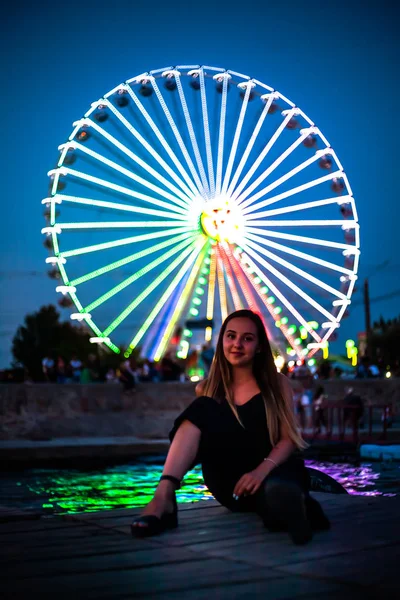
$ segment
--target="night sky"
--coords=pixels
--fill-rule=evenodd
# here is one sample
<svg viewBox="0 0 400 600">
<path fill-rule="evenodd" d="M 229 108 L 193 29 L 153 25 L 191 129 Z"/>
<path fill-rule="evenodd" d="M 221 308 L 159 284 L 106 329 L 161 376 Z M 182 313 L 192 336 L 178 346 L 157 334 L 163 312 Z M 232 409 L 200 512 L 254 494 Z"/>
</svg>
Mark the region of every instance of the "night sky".
<svg viewBox="0 0 400 600">
<path fill-rule="evenodd" d="M 45 304 L 58 302 L 54 282 L 48 278 L 41 228 L 45 226 L 41 201 L 47 194 L 47 171 L 53 167 L 58 156 L 57 148 L 70 134 L 73 122 L 87 111 L 91 103 L 116 85 L 140 73 L 161 67 L 179 64 L 208 64 L 238 71 L 259 79 L 284 94 L 304 110 L 321 129 L 335 149 L 349 179 L 356 201 L 361 229 L 361 248 L 360 277 L 348 320 L 342 321 L 339 340 L 332 348 L 343 353 L 345 340 L 364 330 L 362 290 L 365 277 L 370 277 L 372 319 L 393 317 L 399 314 L 398 204 L 400 195 L 397 163 L 398 149 L 399 45 L 394 4 L 391 0 L 360 2 L 348 1 L 264 2 L 257 0 L 249 3 L 204 1 L 200 3 L 120 0 L 113 3 L 71 0 L 64 3 L 36 2 L 13 2 L 2 10 L 1 36 L 2 68 L 2 220 L 0 279 L 1 283 L 0 368 L 7 367 L 11 359 L 10 349 L 11 339 L 26 314 Z"/>
</svg>

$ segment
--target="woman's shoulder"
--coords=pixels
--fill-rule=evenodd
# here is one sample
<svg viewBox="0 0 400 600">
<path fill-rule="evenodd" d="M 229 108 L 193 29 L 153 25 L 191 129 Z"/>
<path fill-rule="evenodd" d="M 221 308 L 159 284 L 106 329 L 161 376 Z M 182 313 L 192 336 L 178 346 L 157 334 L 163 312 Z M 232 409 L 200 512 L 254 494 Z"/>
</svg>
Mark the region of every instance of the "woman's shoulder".
<svg viewBox="0 0 400 600">
<path fill-rule="evenodd" d="M 197 397 L 205 396 L 204 395 L 207 383 L 207 379 L 204 379 L 197 384 L 195 388 L 195 393 Z"/>
</svg>

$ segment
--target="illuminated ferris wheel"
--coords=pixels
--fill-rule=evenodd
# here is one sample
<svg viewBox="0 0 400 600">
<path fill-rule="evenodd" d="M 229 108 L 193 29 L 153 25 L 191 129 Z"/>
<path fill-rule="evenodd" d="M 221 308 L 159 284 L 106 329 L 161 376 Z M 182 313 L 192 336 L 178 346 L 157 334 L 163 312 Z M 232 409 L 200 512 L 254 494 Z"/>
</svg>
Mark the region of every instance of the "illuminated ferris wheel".
<svg viewBox="0 0 400 600">
<path fill-rule="evenodd" d="M 42 229 L 51 255 L 45 260 L 52 265 L 49 275 L 56 279 L 61 305 L 74 307 L 70 318 L 85 322 L 93 333 L 91 341 L 127 355 L 140 346 L 142 355 L 159 361 L 179 328 L 179 356 L 186 357 L 190 344 L 193 324 L 204 328 L 204 340 L 211 340 L 215 330 L 230 311 L 247 307 L 261 313 L 270 336 L 284 353 L 304 359 L 325 347 L 347 312 L 356 279 L 359 257 L 359 228 L 356 208 L 350 185 L 339 159 L 322 132 L 300 108 L 274 89 L 241 73 L 208 66 L 178 66 L 146 72 L 118 85 L 93 104 L 83 117 L 73 124 L 73 130 L 67 141 L 59 146 L 60 154 L 56 167 L 50 171 L 49 194 L 45 199 L 47 226 Z"/>
</svg>

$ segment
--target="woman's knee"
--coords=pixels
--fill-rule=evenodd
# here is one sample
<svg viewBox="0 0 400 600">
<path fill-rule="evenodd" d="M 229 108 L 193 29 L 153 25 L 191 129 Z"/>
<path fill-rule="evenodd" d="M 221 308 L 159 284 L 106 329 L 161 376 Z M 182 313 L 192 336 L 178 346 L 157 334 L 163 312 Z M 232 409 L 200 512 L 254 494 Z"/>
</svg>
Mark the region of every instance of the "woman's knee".
<svg viewBox="0 0 400 600">
<path fill-rule="evenodd" d="M 264 481 L 262 485 L 262 493 L 267 499 L 269 495 L 273 495 L 275 497 L 280 494 L 284 495 L 288 492 L 292 493 L 301 493 L 302 489 L 299 483 L 290 479 L 280 476 L 274 477 L 267 477 Z"/>
</svg>

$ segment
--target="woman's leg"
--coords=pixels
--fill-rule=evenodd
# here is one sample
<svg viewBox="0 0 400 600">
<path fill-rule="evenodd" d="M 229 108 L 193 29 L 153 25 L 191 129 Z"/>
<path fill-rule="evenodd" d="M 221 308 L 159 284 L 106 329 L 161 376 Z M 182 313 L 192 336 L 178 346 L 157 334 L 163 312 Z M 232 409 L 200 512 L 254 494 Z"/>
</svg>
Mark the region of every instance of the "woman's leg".
<svg viewBox="0 0 400 600">
<path fill-rule="evenodd" d="M 163 469 L 163 475 L 169 475 L 181 480 L 195 460 L 198 452 L 201 434 L 200 429 L 185 419 L 178 429 L 171 444 Z M 175 484 L 168 480 L 162 480 L 158 484 L 153 498 L 143 511 L 140 516 L 153 515 L 160 518 L 163 514 L 172 512 L 174 506 L 173 497 L 175 489 Z M 141 526 L 139 521 L 136 526 Z M 147 526 L 144 522 L 143 526 Z"/>
<path fill-rule="evenodd" d="M 303 469 L 284 464 L 273 470 L 270 475 L 266 478 L 257 493 L 257 512 L 261 516 L 266 527 L 271 531 L 284 530 L 288 531 L 295 544 L 306 544 L 312 537 L 312 528 L 307 516 L 306 506 L 307 486 Z"/>
</svg>

